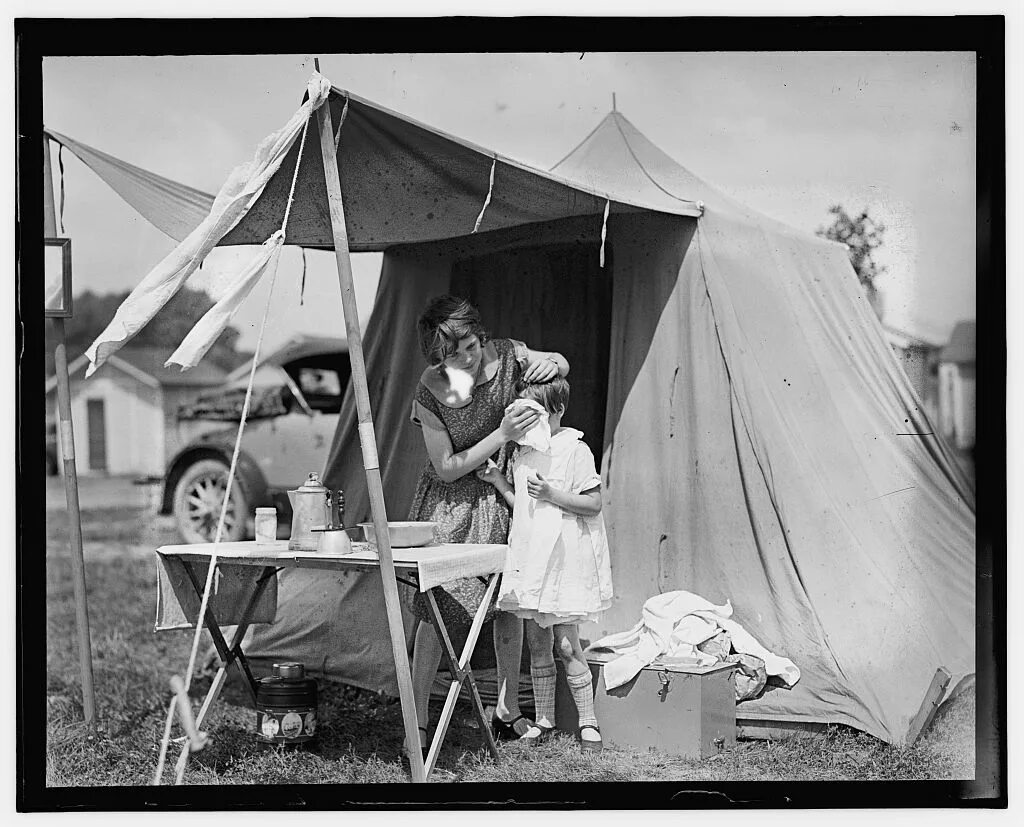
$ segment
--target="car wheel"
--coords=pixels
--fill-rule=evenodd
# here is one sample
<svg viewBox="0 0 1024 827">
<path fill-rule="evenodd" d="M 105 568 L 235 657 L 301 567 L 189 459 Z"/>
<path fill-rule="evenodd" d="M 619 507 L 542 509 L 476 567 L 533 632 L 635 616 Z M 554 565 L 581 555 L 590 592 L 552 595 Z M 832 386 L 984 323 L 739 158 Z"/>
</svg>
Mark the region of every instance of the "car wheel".
<svg viewBox="0 0 1024 827">
<path fill-rule="evenodd" d="M 180 535 L 186 543 L 206 543 L 214 541 L 227 481 L 228 466 L 220 460 L 208 458 L 197 461 L 185 469 L 175 488 L 173 503 L 173 512 Z M 225 519 L 222 541 L 236 541 L 244 539 L 248 509 L 245 495 L 235 478 Z"/>
</svg>

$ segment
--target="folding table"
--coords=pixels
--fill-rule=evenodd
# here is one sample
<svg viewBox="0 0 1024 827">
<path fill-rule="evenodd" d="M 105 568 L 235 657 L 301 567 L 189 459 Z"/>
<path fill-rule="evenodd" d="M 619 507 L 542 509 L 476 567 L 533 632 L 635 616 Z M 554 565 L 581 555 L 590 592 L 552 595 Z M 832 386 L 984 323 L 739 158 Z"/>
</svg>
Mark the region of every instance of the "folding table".
<svg viewBox="0 0 1024 827">
<path fill-rule="evenodd" d="M 479 720 L 486 746 L 496 761 L 498 754 L 470 666 L 470 661 L 505 560 L 507 546 L 502 544 L 437 544 L 429 546 L 391 550 L 397 577 L 425 594 L 431 622 L 440 641 L 452 678 L 447 697 L 424 766 L 427 778 L 433 770 L 463 684 L 468 683 L 474 713 Z M 247 566 L 261 569 L 247 596 L 230 645 L 225 639 L 212 605 L 207 606 L 204 623 L 213 638 L 222 662 L 196 719 L 196 728 L 200 727 L 210 707 L 220 693 L 230 664 L 237 663 L 255 702 L 256 683 L 242 649 L 242 640 L 250 624 L 253 610 L 264 590 L 279 569 L 292 567 L 331 570 L 372 570 L 380 567 L 376 545 L 354 541 L 352 554 L 332 554 L 288 550 L 288 540 L 265 544 L 250 542 L 227 542 L 217 546 L 217 566 Z M 478 576 L 487 582 L 486 594 L 475 614 L 461 657 L 456 655 L 432 590 L 447 581 Z M 156 551 L 164 568 L 181 566 L 200 601 L 205 578 L 196 573 L 195 564 L 209 564 L 215 546 L 211 544 L 164 545 Z M 191 613 L 198 614 L 198 602 Z"/>
</svg>

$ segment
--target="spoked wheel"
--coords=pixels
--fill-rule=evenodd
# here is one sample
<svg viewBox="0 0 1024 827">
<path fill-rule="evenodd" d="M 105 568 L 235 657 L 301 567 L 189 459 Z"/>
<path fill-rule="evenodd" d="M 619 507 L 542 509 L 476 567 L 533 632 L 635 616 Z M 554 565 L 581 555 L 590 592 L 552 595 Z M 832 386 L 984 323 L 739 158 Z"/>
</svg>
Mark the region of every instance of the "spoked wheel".
<svg viewBox="0 0 1024 827">
<path fill-rule="evenodd" d="M 175 489 L 173 511 L 182 539 L 188 543 L 214 542 L 227 482 L 228 466 L 219 460 L 207 458 L 197 461 L 186 469 Z M 244 494 L 236 476 L 225 518 L 222 541 L 235 541 L 244 539 L 248 509 Z"/>
</svg>

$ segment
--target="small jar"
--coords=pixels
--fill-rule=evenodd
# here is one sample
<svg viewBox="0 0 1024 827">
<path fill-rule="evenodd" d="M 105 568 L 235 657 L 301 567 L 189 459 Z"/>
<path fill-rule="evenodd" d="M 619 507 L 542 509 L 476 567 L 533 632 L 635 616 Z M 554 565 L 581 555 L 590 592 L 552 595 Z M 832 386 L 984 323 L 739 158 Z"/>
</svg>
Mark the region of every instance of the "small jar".
<svg viewBox="0 0 1024 827">
<path fill-rule="evenodd" d="M 277 538 L 277 515 L 276 508 L 272 507 L 260 507 L 255 510 L 255 539 L 257 544 L 270 544 L 275 542 Z"/>
</svg>

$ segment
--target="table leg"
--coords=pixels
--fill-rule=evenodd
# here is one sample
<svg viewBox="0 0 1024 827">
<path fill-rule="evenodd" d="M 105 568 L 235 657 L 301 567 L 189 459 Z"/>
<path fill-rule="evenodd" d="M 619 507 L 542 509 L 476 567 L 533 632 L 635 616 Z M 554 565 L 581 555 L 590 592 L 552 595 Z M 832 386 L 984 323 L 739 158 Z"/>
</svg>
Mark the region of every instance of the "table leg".
<svg viewBox="0 0 1024 827">
<path fill-rule="evenodd" d="M 472 705 L 481 727 L 486 746 L 495 760 L 500 760 L 469 664 L 497 583 L 497 573 L 491 577 L 484 597 L 476 613 L 465 644 L 461 658 L 457 658 L 445 625 L 440 615 L 433 593 L 429 590 L 425 593 L 431 622 L 442 645 L 442 652 L 452 676 L 452 682 L 428 754 L 426 772 L 429 776 L 448 728 L 461 687 L 465 681 L 469 681 Z"/>
<path fill-rule="evenodd" d="M 226 647 L 229 656 L 223 663 L 217 672 L 195 720 L 196 730 L 200 729 L 209 710 L 218 697 L 226 679 L 227 670 L 236 656 L 243 658 L 241 644 L 250 624 L 251 616 L 260 597 L 272 578 L 276 576 L 277 569 L 268 565 L 256 582 L 253 593 L 243 611 L 230 645 Z M 180 784 L 189 751 L 189 743 L 187 739 L 183 743 L 176 765 L 176 784 Z M 195 587 L 198 582 L 189 566 L 185 565 Z M 246 661 L 246 678 L 252 678 Z M 255 704 L 255 683 L 252 687 L 253 700 Z"/>
<path fill-rule="evenodd" d="M 208 603 L 207 607 L 205 622 L 220 656 L 227 666 L 236 660 L 246 680 L 254 704 L 256 695 L 256 682 L 248 663 L 240 646 L 241 638 L 236 634 L 231 647 L 226 643 L 215 615 Z M 243 616 L 250 614 L 259 596 L 266 584 L 267 577 L 266 570 L 274 571 L 270 567 L 266 567 L 264 575 L 257 583 L 254 593 L 243 612 Z M 196 575 L 191 563 L 182 560 L 184 568 L 198 596 L 202 597 L 204 588 Z M 239 641 L 236 647 L 234 640 Z"/>
</svg>

